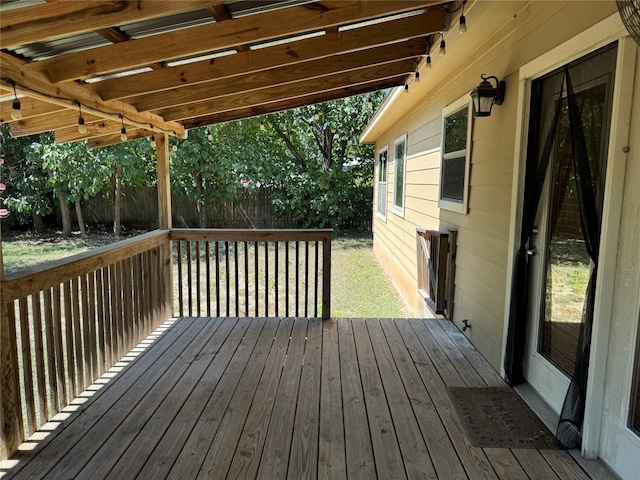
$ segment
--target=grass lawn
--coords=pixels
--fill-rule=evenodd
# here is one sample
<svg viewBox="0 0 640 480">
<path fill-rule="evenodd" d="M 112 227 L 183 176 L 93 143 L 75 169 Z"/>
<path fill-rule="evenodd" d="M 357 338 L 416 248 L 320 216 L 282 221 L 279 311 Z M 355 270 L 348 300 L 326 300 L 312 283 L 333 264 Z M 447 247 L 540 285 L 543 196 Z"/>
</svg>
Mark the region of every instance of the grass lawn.
<svg viewBox="0 0 640 480">
<path fill-rule="evenodd" d="M 374 317 L 395 318 L 407 316 L 403 302 L 373 256 L 372 247 L 372 240 L 370 236 L 351 236 L 335 239 L 332 244 L 332 317 Z M 66 239 L 56 235 L 14 234 L 3 235 L 2 243 L 5 271 L 12 272 L 34 265 L 79 253 L 114 242 L 116 238 L 108 234 L 90 234 L 86 240 L 81 239 L 79 235 Z"/>
</svg>

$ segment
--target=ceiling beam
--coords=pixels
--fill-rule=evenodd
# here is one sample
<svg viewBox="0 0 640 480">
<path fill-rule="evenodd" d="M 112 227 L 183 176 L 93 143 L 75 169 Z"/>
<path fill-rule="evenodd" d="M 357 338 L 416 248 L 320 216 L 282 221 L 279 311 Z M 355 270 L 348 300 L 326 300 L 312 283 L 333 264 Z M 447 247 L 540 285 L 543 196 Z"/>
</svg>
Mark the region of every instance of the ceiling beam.
<svg viewBox="0 0 640 480">
<path fill-rule="evenodd" d="M 262 89 L 257 91 L 238 94 L 178 107 L 161 110 L 161 114 L 166 118 L 174 120 L 184 120 L 200 116 L 204 116 L 231 110 L 255 106 L 308 95 L 310 91 L 319 93 L 344 88 L 351 86 L 410 74 L 415 70 L 414 60 L 409 59 L 383 65 L 360 69 L 350 72 L 327 76 L 316 79 Z"/>
<path fill-rule="evenodd" d="M 252 117 L 264 115 L 300 107 L 339 99 L 351 96 L 395 87 L 404 84 L 405 75 L 401 75 L 397 77 L 365 83 L 319 94 L 316 93 L 305 96 L 262 105 L 242 108 L 226 112 L 190 119 L 184 122 L 184 126 L 189 129 L 197 128 Z"/>
<path fill-rule="evenodd" d="M 20 98 L 21 106 L 21 114 L 23 119 L 27 119 L 33 117 L 41 115 L 49 115 L 66 110 L 62 107 L 27 97 Z M 14 121 L 11 117 L 11 113 L 13 100 L 8 100 L 0 103 L 0 123 L 5 123 Z"/>
<path fill-rule="evenodd" d="M 208 10 L 216 22 L 220 22 L 230 20 L 233 18 L 227 9 L 226 5 L 221 4 L 208 7 Z M 249 51 L 250 47 L 245 44 L 235 45 L 234 47 L 237 52 Z"/>
<path fill-rule="evenodd" d="M 167 122 L 161 117 L 148 112 L 140 112 L 130 105 L 117 100 L 104 101 L 96 93 L 86 90 L 82 86 L 72 83 L 61 85 L 53 85 L 42 73 L 28 70 L 28 65 L 24 65 L 5 52 L 0 52 L 0 59 L 2 63 L 2 77 L 0 81 L 6 85 L 15 81 L 16 90 L 25 95 L 57 105 L 74 109 L 74 102 L 80 102 L 83 106 L 83 113 L 95 115 L 112 121 L 123 114 L 124 123 L 141 128 L 149 128 L 152 124 L 156 130 L 181 136 L 185 136 L 186 132 L 180 124 L 173 122 Z"/>
<path fill-rule="evenodd" d="M 130 76 L 111 79 L 87 85 L 85 87 L 99 93 L 104 100 L 123 98 L 209 81 L 214 78 L 219 80 L 244 75 L 249 75 L 279 67 L 327 57 L 348 52 L 401 41 L 405 39 L 425 36 L 442 30 L 445 25 L 446 13 L 440 8 L 419 15 L 323 36 L 265 48 L 259 50 L 239 53 L 227 56 Z"/>
<path fill-rule="evenodd" d="M 337 25 L 361 21 L 431 5 L 435 1 L 401 0 L 388 1 L 339 1 L 320 4 L 307 4 L 238 18 L 228 21 L 198 26 L 145 37 L 128 42 L 95 48 L 90 50 L 63 55 L 29 64 L 25 68 L 44 72 L 53 83 L 75 80 L 134 68 L 161 61 L 208 53 L 231 48 L 239 44 L 260 42 L 321 29 Z M 318 5 L 323 5 L 323 12 L 318 11 Z"/>
<path fill-rule="evenodd" d="M 96 33 L 112 43 L 122 43 L 126 42 L 131 41 L 131 37 L 130 37 L 118 27 L 113 27 L 97 30 L 96 29 Z M 165 64 L 161 62 L 157 62 L 147 65 L 147 66 L 153 69 L 158 69 L 165 68 Z"/>
<path fill-rule="evenodd" d="M 88 147 L 91 149 L 114 145 L 123 143 L 120 137 L 120 133 L 100 137 L 92 138 L 88 140 Z M 127 141 L 150 137 L 153 134 L 149 131 L 140 129 L 138 130 L 132 130 L 127 132 Z"/>
<path fill-rule="evenodd" d="M 78 131 L 77 125 L 56 130 L 55 133 L 55 143 L 58 144 L 70 143 L 71 142 L 109 135 L 121 135 L 121 123 L 109 121 L 98 121 L 91 123 L 85 123 L 86 133 L 80 134 Z M 129 131 L 127 128 L 127 133 L 129 136 Z"/>
<path fill-rule="evenodd" d="M 249 92 L 275 86 L 310 80 L 330 75 L 347 72 L 371 66 L 395 62 L 402 59 L 415 58 L 426 53 L 426 41 L 422 38 L 415 38 L 401 44 L 388 45 L 346 54 L 269 70 L 259 75 L 247 75 L 239 77 L 232 82 L 224 79 L 147 95 L 134 98 L 131 103 L 140 110 L 155 110 L 178 106 L 230 95 Z"/>
<path fill-rule="evenodd" d="M 63 1 L 31 6 L 3 12 L 0 18 L 0 48 L 7 49 L 36 42 L 61 38 L 111 27 L 115 25 L 122 25 L 205 8 L 224 3 L 231 3 L 227 0 L 193 0 L 185 1 L 163 0 L 119 1 L 85 1 Z"/>
</svg>

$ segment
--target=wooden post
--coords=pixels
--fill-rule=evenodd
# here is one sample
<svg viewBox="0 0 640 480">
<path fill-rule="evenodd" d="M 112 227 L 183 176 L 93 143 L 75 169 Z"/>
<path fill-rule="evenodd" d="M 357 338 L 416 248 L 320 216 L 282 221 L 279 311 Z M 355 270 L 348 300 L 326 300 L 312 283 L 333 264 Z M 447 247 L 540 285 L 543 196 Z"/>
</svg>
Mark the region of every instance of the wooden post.
<svg viewBox="0 0 640 480">
<path fill-rule="evenodd" d="M 158 229 L 171 231 L 172 223 L 170 181 L 169 142 L 167 134 L 158 135 L 156 142 L 157 147 L 157 179 L 158 201 Z M 160 250 L 162 257 L 161 263 L 163 271 L 161 276 L 162 280 L 160 284 L 162 289 L 161 296 L 165 301 L 165 305 L 161 314 L 163 318 L 157 319 L 154 323 L 157 325 L 172 316 L 173 293 L 172 256 L 172 241 L 169 235 L 167 240 Z"/>
<path fill-rule="evenodd" d="M 2 240 L 0 231 L 0 460 L 8 459 L 17 449 L 22 440 L 21 419 L 21 412 L 19 401 L 19 390 L 15 320 L 10 313 L 9 305 L 5 304 L 2 289 L 4 281 L 4 268 L 2 256 Z"/>
</svg>

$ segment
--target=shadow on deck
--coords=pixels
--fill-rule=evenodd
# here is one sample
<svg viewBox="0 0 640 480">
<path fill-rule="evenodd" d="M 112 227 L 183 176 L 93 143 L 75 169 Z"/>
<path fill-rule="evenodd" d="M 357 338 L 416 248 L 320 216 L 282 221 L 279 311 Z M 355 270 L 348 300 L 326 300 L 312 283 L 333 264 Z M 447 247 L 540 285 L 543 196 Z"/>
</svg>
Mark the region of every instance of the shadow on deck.
<svg viewBox="0 0 640 480">
<path fill-rule="evenodd" d="M 447 320 L 393 319 L 355 319 L 351 320 L 289 319 L 183 318 L 167 322 L 24 444 L 13 458 L 1 464 L 5 478 L 154 478 L 267 478 L 386 479 L 419 478 L 461 479 L 472 478 L 533 478 L 586 479 L 590 478 L 569 453 L 557 450 L 478 448 L 470 444 L 448 396 L 447 386 L 505 386 L 503 381 L 459 331 Z"/>
</svg>

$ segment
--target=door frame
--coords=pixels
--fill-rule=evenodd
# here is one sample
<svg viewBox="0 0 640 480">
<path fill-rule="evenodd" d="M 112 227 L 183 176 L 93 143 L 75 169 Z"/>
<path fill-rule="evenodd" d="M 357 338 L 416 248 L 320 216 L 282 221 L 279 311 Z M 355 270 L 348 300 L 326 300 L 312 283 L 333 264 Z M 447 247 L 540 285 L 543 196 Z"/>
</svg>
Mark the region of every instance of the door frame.
<svg viewBox="0 0 640 480">
<path fill-rule="evenodd" d="M 523 200 L 531 86 L 533 80 L 615 41 L 619 42 L 618 47 L 610 132 L 599 264 L 594 310 L 594 317 L 582 446 L 582 455 L 586 458 L 596 458 L 600 450 L 601 414 L 603 409 L 606 366 L 609 347 L 610 321 L 613 303 L 614 283 L 604 281 L 615 277 L 616 262 L 626 161 L 626 154 L 623 149 L 629 142 L 629 127 L 632 105 L 623 99 L 632 97 L 635 66 L 636 47 L 616 12 L 605 19 L 532 61 L 522 66 L 519 70 L 515 145 L 510 224 L 509 229 L 509 260 L 507 267 L 505 305 L 501 368 L 503 377 L 514 266 L 519 243 Z"/>
</svg>

